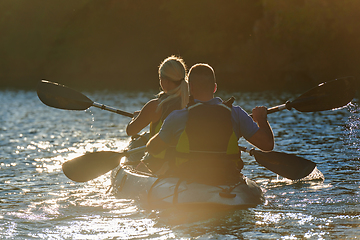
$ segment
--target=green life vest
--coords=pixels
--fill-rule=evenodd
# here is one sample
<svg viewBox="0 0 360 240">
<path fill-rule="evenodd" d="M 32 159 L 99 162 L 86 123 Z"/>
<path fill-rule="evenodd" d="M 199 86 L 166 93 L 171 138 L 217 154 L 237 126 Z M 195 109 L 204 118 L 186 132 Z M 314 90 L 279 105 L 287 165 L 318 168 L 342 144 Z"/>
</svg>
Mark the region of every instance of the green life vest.
<svg viewBox="0 0 360 240">
<path fill-rule="evenodd" d="M 161 116 L 159 120 L 153 123 L 152 121 L 150 124 L 150 138 L 152 137 L 159 132 L 164 120 L 172 111 L 181 109 L 181 100 L 180 96 L 175 98 L 170 100 L 171 101 L 165 102 L 162 106 L 162 112 Z M 165 157 L 165 153 L 166 151 L 165 150 L 160 153 L 152 157 L 160 158 L 162 159 Z M 166 94 L 161 94 L 163 95 L 159 96 L 159 100 L 160 102 L 167 98 L 169 96 Z"/>
<path fill-rule="evenodd" d="M 188 109 L 188 119 L 186 126 L 179 139 L 175 149 L 175 162 L 176 174 L 182 176 L 187 179 L 193 179 L 194 181 L 212 184 L 230 184 L 238 181 L 243 163 L 240 157 L 240 152 L 238 148 L 238 139 L 233 130 L 231 119 L 231 108 L 223 104 L 212 105 L 203 103 L 197 103 L 187 108 Z"/>
</svg>

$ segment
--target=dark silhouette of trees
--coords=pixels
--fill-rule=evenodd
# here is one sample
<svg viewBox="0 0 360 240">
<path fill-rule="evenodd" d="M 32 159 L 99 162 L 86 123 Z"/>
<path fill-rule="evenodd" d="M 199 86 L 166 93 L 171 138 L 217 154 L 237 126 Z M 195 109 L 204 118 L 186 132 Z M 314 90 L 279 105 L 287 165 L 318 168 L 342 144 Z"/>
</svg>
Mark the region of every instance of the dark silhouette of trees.
<svg viewBox="0 0 360 240">
<path fill-rule="evenodd" d="M 215 0 L 151 0 L 54 0 L 50 1 L 36 0 L 5 0 L 0 2 L 0 87 L 34 88 L 39 80 L 44 78 L 78 88 L 96 89 L 100 88 L 134 90 L 141 90 L 158 87 L 157 67 L 164 58 L 173 54 L 183 56 L 188 66 L 200 62 L 210 63 L 215 69 L 220 87 L 233 91 L 274 89 L 309 88 L 321 82 L 348 75 L 359 76 L 360 54 L 360 28 L 357 14 L 360 9 L 360 2 L 351 0 L 336 1 L 332 0 L 231 0 L 227 1 Z"/>
</svg>

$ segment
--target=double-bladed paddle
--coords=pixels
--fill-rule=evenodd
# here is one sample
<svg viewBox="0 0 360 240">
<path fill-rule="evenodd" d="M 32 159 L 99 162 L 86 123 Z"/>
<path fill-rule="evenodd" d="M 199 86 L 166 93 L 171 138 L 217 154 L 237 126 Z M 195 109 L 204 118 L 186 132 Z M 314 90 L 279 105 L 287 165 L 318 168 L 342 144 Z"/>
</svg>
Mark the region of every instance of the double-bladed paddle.
<svg viewBox="0 0 360 240">
<path fill-rule="evenodd" d="M 85 110 L 92 106 L 105 110 L 120 114 L 129 117 L 135 116 L 131 113 L 116 109 L 93 101 L 83 94 L 66 86 L 56 83 L 45 80 L 41 80 L 37 87 L 37 94 L 39 98 L 45 105 L 56 108 L 68 110 Z"/>
<path fill-rule="evenodd" d="M 106 151 L 87 153 L 81 156 L 75 158 L 64 163 L 62 167 L 64 174 L 70 179 L 76 182 L 85 182 L 96 178 L 104 174 L 118 166 L 122 157 L 139 152 L 145 152 L 146 146 L 136 148 L 122 151 L 123 152 Z"/>
<path fill-rule="evenodd" d="M 329 110 L 339 108 L 345 106 L 354 98 L 356 91 L 356 83 L 355 78 L 350 76 L 323 83 L 320 84 L 304 93 L 292 101 L 288 101 L 284 104 L 273 107 L 268 109 L 268 114 L 280 111 L 285 109 L 289 110 L 293 108 L 301 112 L 312 112 Z M 134 117 L 133 113 L 131 113 L 116 109 L 93 101 L 83 94 L 66 86 L 45 80 L 41 80 L 37 87 L 37 93 L 40 100 L 46 105 L 56 108 L 70 110 L 85 110 L 92 106 L 123 115 L 129 117 Z"/>
<path fill-rule="evenodd" d="M 70 179 L 76 182 L 85 182 L 96 178 L 104 174 L 118 166 L 121 158 L 135 153 L 145 151 L 145 146 L 119 152 L 109 151 L 105 151 L 89 153 L 65 162 L 62 167 L 65 175 Z M 253 149 L 249 150 L 244 147 L 239 146 L 240 150 L 246 152 L 255 157 L 255 160 L 261 165 L 265 167 L 269 170 L 279 175 L 292 180 L 298 180 L 303 178 L 310 174 L 314 169 L 316 165 L 314 162 L 295 155 L 278 152 L 264 152 Z"/>
</svg>

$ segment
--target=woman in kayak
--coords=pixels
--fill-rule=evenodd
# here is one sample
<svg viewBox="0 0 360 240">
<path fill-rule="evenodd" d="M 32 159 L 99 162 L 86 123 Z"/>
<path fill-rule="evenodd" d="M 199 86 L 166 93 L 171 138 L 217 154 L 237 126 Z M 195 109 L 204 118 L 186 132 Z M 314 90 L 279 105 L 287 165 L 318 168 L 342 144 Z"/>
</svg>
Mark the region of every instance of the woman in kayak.
<svg viewBox="0 0 360 240">
<path fill-rule="evenodd" d="M 127 135 L 132 136 L 137 135 L 142 130 L 150 124 L 150 138 L 156 134 L 160 129 L 164 120 L 172 111 L 185 108 L 188 102 L 189 95 L 188 84 L 186 79 L 187 69 L 185 62 L 182 58 L 174 56 L 170 56 L 161 63 L 158 70 L 159 78 L 159 82 L 162 92 L 158 93 L 156 98 L 152 99 L 145 104 L 140 111 L 134 112 L 134 118 L 131 120 L 126 129 Z M 162 166 L 162 161 L 158 161 L 164 158 L 165 151 L 153 157 L 157 158 L 157 161 L 150 161 Z"/>
<path fill-rule="evenodd" d="M 134 112 L 134 117 L 127 126 L 126 131 L 129 136 L 133 136 L 139 133 L 143 129 L 150 124 L 150 134 L 153 135 L 158 132 L 161 126 L 162 122 L 171 111 L 186 107 L 189 95 L 188 86 L 187 82 L 185 78 L 187 70 L 184 60 L 181 57 L 171 56 L 167 58 L 160 64 L 158 72 L 160 81 L 161 92 L 157 94 L 157 98 L 152 99 L 145 104 L 141 110 Z"/>
</svg>

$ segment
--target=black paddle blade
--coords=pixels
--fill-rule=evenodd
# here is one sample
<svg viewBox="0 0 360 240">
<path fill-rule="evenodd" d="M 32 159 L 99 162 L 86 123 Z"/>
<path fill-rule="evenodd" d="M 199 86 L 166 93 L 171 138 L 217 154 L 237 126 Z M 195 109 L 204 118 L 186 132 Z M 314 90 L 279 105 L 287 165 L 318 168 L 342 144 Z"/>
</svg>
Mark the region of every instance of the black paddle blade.
<svg viewBox="0 0 360 240">
<path fill-rule="evenodd" d="M 356 83 L 355 78 L 350 76 L 323 83 L 311 89 L 297 98 L 293 101 L 286 104 L 288 109 L 294 108 L 299 111 L 304 112 L 312 112 L 329 110 L 338 108 L 342 107 L 346 105 L 354 98 L 356 91 Z"/>
<path fill-rule="evenodd" d="M 279 175 L 292 180 L 296 180 L 301 179 L 309 175 L 313 171 L 316 166 L 314 162 L 295 155 L 284 153 L 272 151 L 273 152 L 263 152 L 256 150 L 251 150 L 251 153 L 259 164 Z"/>
<path fill-rule="evenodd" d="M 64 174 L 70 179 L 76 182 L 85 182 L 96 178 L 104 174 L 118 166 L 120 162 L 121 157 L 125 155 L 120 153 L 111 151 L 103 151 L 99 152 L 95 152 L 86 154 L 68 161 L 63 164 L 62 167 Z"/>
<path fill-rule="evenodd" d="M 70 110 L 85 110 L 91 106 L 92 106 L 93 102 L 83 94 L 58 83 L 51 82 L 43 80 L 37 85 L 37 94 L 39 98 L 45 105 L 56 108 Z"/>
</svg>

